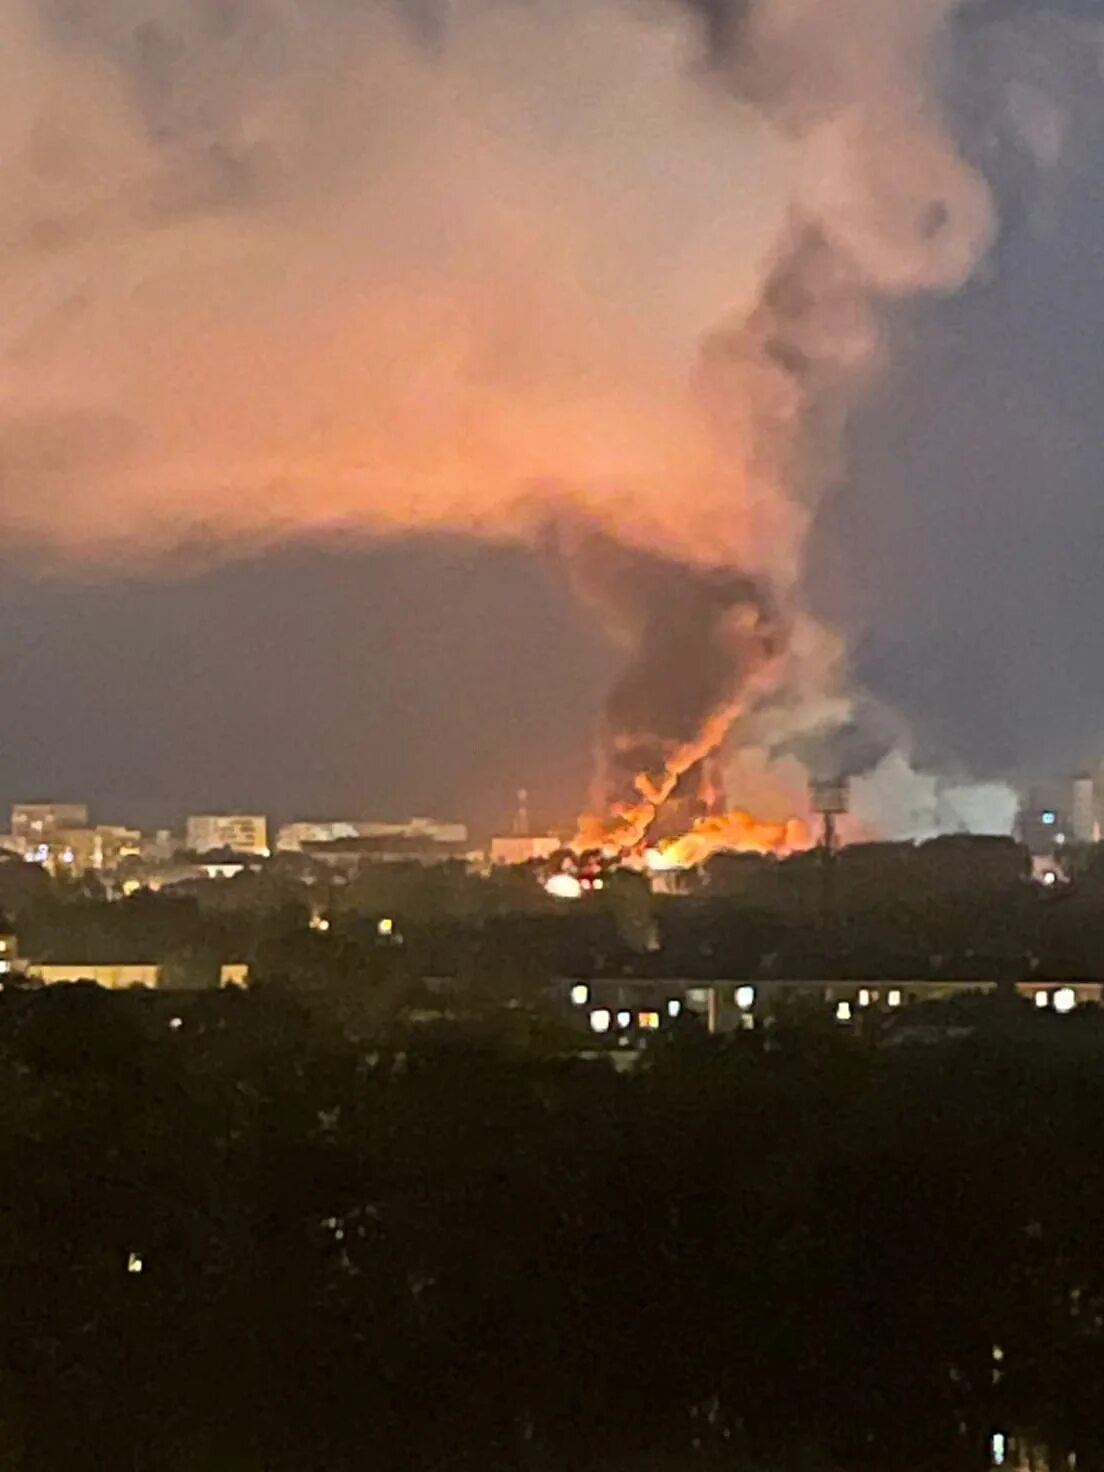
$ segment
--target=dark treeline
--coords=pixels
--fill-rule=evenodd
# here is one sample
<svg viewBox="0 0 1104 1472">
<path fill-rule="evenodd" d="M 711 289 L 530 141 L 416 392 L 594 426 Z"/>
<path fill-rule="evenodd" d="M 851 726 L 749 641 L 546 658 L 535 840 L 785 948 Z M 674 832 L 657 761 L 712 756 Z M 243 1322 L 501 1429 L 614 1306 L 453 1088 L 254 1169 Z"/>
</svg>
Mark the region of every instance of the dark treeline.
<svg viewBox="0 0 1104 1472">
<path fill-rule="evenodd" d="M 493 1021 L 350 1041 L 328 1013 L 272 988 L 199 994 L 108 994 L 80 985 L 27 992 L 9 988 L 0 1000 L 0 1272 L 0 1465 L 18 1472 L 128 1468 L 143 1472 L 281 1472 L 285 1469 L 685 1469 L 693 1466 L 980 1467 L 993 1429 L 1026 1431 L 1087 1467 L 1099 1464 L 1104 1340 L 1103 1022 L 1095 1010 L 1040 1018 L 999 996 L 972 1037 L 933 1048 L 881 1052 L 835 1030 L 781 1028 L 717 1040 L 691 1033 L 652 1048 L 630 1074 L 507 1038 Z"/>
<path fill-rule="evenodd" d="M 306 991 L 326 990 L 335 978 L 370 978 L 382 965 L 377 933 L 379 917 L 392 917 L 405 942 L 404 964 L 410 976 L 499 977 L 506 986 L 525 986 L 553 975 L 648 974 L 692 977 L 873 978 L 1104 978 L 1104 859 L 1099 846 L 1068 855 L 1068 880 L 1050 889 L 1032 881 L 1028 854 L 1011 841 L 950 837 L 921 845 L 873 844 L 848 847 L 827 867 L 817 852 L 778 862 L 754 856 L 719 856 L 683 895 L 651 895 L 642 876 L 623 870 L 607 874 L 603 890 L 575 903 L 553 900 L 543 891 L 538 870 L 506 869 L 482 877 L 459 865 L 377 864 L 343 884 L 277 860 L 267 870 L 108 901 L 96 883 L 51 882 L 41 871 L 20 863 L 0 864 L 0 906 L 16 917 L 21 952 L 37 961 L 161 963 L 166 984 L 190 987 L 216 984 L 220 962 L 247 962 L 255 979 L 287 982 Z M 328 918 L 328 933 L 306 932 L 311 912 Z M 385 965 L 391 975 L 399 963 L 390 954 Z"/>
</svg>

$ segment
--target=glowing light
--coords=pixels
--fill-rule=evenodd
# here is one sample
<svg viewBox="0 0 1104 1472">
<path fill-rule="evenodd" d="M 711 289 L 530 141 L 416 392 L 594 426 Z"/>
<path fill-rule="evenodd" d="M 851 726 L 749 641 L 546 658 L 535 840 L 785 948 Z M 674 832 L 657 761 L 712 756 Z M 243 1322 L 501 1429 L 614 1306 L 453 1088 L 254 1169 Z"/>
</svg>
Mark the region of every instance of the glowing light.
<svg viewBox="0 0 1104 1472">
<path fill-rule="evenodd" d="M 1056 813 L 1052 810 L 1044 810 L 1040 816 L 1042 823 L 1047 826 L 1053 826 L 1056 822 Z"/>
<path fill-rule="evenodd" d="M 137 1252 L 129 1252 L 127 1263 L 127 1272 L 131 1274 L 140 1274 L 143 1270 L 143 1261 L 141 1257 Z"/>
<path fill-rule="evenodd" d="M 1050 999 L 1049 994 L 1045 991 L 1041 990 L 1034 993 L 1034 1004 L 1037 1009 L 1044 1009 L 1048 1007 Z"/>
<path fill-rule="evenodd" d="M 377 925 L 377 934 L 382 937 L 388 937 L 392 935 L 394 931 L 394 921 L 390 918 L 381 918 Z"/>
<path fill-rule="evenodd" d="M 597 1034 L 607 1033 L 610 1029 L 612 1020 L 610 1011 L 606 1009 L 596 1009 L 590 1013 L 589 1022 L 592 1031 Z"/>
<path fill-rule="evenodd" d="M 182 1018 L 178 1016 L 175 1016 L 170 1019 L 169 1026 L 171 1030 L 179 1030 L 183 1024 Z"/>
<path fill-rule="evenodd" d="M 572 1004 L 576 1006 L 585 1006 L 589 1000 L 590 996 L 590 988 L 585 984 L 575 984 L 571 989 L 570 996 Z"/>
<path fill-rule="evenodd" d="M 310 921 L 310 929 L 324 933 L 329 931 L 331 926 L 330 920 L 322 915 L 312 914 Z M 379 933 L 384 934 L 389 933 L 381 930 Z"/>
<path fill-rule="evenodd" d="M 679 998 L 672 998 L 667 1001 L 666 1008 L 667 1013 L 670 1018 L 677 1018 L 681 1013 L 683 1004 Z"/>
<path fill-rule="evenodd" d="M 580 880 L 575 876 L 566 872 L 562 872 L 552 875 L 545 883 L 545 889 L 548 894 L 555 898 L 566 900 L 577 900 L 582 896 L 583 890 Z"/>
<path fill-rule="evenodd" d="M 623 1028 L 627 1028 L 631 1024 L 632 1018 L 632 1013 L 627 1009 L 623 1009 L 618 1011 L 616 1019 L 618 1027 Z"/>
<path fill-rule="evenodd" d="M 755 988 L 750 985 L 742 985 L 735 990 L 735 1004 L 743 1011 L 748 1011 L 754 1006 L 756 998 Z"/>
<path fill-rule="evenodd" d="M 900 989 L 891 989 L 888 994 L 887 1001 L 889 1007 L 894 1008 L 901 1006 L 902 1002 L 902 993 Z"/>
<path fill-rule="evenodd" d="M 863 1008 L 869 1007 L 871 1003 L 871 995 L 869 989 L 861 988 L 858 994 L 858 1005 Z"/>
<path fill-rule="evenodd" d="M 596 891 L 600 891 L 604 889 L 604 880 L 600 878 L 596 878 L 592 884 L 592 888 Z"/>
<path fill-rule="evenodd" d="M 1053 886 L 1057 883 L 1057 874 L 1052 870 L 1047 870 L 1042 874 L 1041 879 L 1043 884 L 1048 887 Z"/>
<path fill-rule="evenodd" d="M 660 1014 L 655 1011 L 643 1011 L 638 1014 L 638 1024 L 641 1029 L 648 1030 L 655 1030 L 659 1028 L 660 1024 Z"/>
<path fill-rule="evenodd" d="M 1054 992 L 1053 1003 L 1054 1010 L 1062 1014 L 1066 1014 L 1074 1010 L 1077 1005 L 1077 996 L 1075 990 L 1069 987 L 1063 987 Z"/>
<path fill-rule="evenodd" d="M 1000 1346 L 994 1345 L 992 1351 L 992 1357 L 995 1362 L 1001 1362 L 1004 1358 L 1004 1351 Z"/>
<path fill-rule="evenodd" d="M 997 1432 L 991 1436 L 990 1449 L 992 1465 L 996 1467 L 1004 1466 L 1007 1447 L 1006 1437 L 1003 1433 Z"/>
<path fill-rule="evenodd" d="M 141 888 L 141 884 L 139 880 L 132 878 L 123 882 L 122 887 L 122 893 L 128 897 L 138 892 Z"/>
<path fill-rule="evenodd" d="M 836 1020 L 842 1023 L 848 1023 L 852 1018 L 852 1007 L 850 1002 L 842 1001 L 837 1004 L 835 1011 Z"/>
<path fill-rule="evenodd" d="M 645 861 L 648 869 L 654 872 L 667 872 L 682 867 L 674 858 L 658 848 L 648 848 L 645 854 Z"/>
</svg>

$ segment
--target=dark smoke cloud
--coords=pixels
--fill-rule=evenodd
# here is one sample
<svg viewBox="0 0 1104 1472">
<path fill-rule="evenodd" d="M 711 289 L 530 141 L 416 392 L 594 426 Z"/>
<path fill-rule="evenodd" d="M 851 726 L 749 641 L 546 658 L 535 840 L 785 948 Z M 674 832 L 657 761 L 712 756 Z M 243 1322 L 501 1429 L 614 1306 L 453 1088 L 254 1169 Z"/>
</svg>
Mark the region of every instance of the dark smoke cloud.
<svg viewBox="0 0 1104 1472">
<path fill-rule="evenodd" d="M 551 529 L 548 539 L 578 594 L 629 650 L 629 662 L 606 701 L 603 738 L 605 802 L 633 798 L 635 778 L 642 772 L 660 777 L 671 754 L 694 740 L 710 719 L 732 708 L 742 692 L 782 650 L 785 631 L 766 584 L 732 568 L 692 568 L 664 556 L 636 548 L 599 529 L 569 521 Z"/>
</svg>

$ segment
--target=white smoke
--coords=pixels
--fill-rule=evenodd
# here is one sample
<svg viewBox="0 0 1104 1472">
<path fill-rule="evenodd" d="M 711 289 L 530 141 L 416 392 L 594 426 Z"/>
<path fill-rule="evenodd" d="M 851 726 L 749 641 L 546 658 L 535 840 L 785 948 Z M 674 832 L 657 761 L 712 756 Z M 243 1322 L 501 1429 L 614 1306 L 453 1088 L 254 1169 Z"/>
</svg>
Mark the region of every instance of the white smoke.
<svg viewBox="0 0 1104 1472">
<path fill-rule="evenodd" d="M 1010 835 L 1013 831 L 1019 802 L 1012 788 L 1000 783 L 979 784 L 959 783 L 914 769 L 905 755 L 896 750 L 885 757 L 873 771 L 852 781 L 850 793 L 850 816 L 865 835 L 890 840 L 923 840 L 944 834 Z"/>
</svg>

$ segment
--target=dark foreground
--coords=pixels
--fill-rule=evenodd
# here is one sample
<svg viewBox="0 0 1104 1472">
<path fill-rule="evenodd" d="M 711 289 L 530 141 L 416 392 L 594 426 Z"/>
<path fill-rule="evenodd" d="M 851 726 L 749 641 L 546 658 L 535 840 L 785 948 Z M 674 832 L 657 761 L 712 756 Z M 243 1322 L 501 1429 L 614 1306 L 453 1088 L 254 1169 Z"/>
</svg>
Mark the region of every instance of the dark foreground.
<svg viewBox="0 0 1104 1472">
<path fill-rule="evenodd" d="M 1083 1468 L 1100 1464 L 1104 1357 L 1104 1025 L 1093 1011 L 1062 1020 L 994 1008 L 992 1025 L 941 1047 L 879 1052 L 826 1027 L 717 1041 L 691 1036 L 666 1043 L 629 1077 L 505 1038 L 490 1024 L 354 1046 L 329 1022 L 272 993 L 220 994 L 153 1004 L 80 987 L 5 999 L 0 1012 L 0 1437 L 0 1468 L 55 1472 L 100 1468 L 190 1472 L 377 1469 L 771 1466 L 981 1467 L 994 1428 L 1029 1432 Z"/>
</svg>

